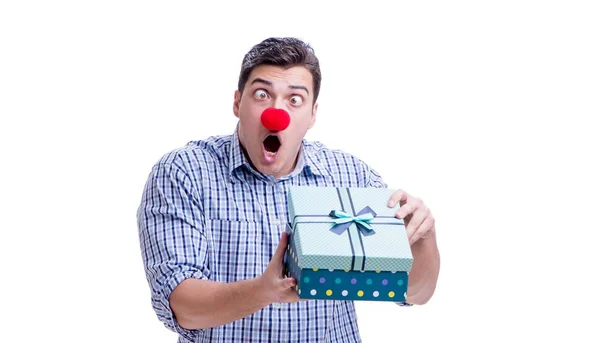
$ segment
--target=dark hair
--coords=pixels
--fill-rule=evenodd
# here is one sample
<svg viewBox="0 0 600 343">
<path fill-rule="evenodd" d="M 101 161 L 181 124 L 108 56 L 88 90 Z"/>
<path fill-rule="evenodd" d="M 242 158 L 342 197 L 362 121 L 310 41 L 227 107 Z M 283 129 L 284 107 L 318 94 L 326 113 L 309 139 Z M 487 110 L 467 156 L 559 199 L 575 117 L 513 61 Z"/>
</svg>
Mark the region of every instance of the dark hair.
<svg viewBox="0 0 600 343">
<path fill-rule="evenodd" d="M 304 66 L 311 72 L 313 80 L 314 101 L 315 103 L 319 93 L 321 81 L 321 73 L 318 60 L 312 47 L 308 44 L 296 38 L 287 37 L 285 38 L 268 38 L 257 44 L 244 56 L 239 77 L 238 86 L 238 90 L 242 92 L 252 70 L 260 65 L 271 65 L 283 67 Z"/>
</svg>

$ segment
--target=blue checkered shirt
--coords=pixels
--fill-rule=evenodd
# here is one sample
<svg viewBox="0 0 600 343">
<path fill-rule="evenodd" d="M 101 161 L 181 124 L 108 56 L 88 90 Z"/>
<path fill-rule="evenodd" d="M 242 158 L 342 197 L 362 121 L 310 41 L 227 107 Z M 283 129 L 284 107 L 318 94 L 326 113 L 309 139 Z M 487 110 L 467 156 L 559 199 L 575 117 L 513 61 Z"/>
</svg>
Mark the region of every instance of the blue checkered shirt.
<svg viewBox="0 0 600 343">
<path fill-rule="evenodd" d="M 187 278 L 209 279 L 220 282 L 233 282 L 260 276 L 266 268 L 277 247 L 280 235 L 287 223 L 287 193 L 289 186 L 298 185 L 349 187 L 386 187 L 379 175 L 359 159 L 342 151 L 330 150 L 320 143 L 303 141 L 297 167 L 290 175 L 277 179 L 261 174 L 250 166 L 240 146 L 236 130 L 232 135 L 211 137 L 205 140 L 189 142 L 186 146 L 164 155 L 154 166 L 149 176 L 138 212 L 139 237 L 146 275 L 151 291 L 152 305 L 159 319 L 170 329 L 178 333 L 181 342 L 360 342 L 354 303 L 349 301 L 315 300 L 292 303 L 274 303 L 244 318 L 222 326 L 200 330 L 187 330 L 179 326 L 169 305 L 169 296 L 178 284 Z"/>
</svg>

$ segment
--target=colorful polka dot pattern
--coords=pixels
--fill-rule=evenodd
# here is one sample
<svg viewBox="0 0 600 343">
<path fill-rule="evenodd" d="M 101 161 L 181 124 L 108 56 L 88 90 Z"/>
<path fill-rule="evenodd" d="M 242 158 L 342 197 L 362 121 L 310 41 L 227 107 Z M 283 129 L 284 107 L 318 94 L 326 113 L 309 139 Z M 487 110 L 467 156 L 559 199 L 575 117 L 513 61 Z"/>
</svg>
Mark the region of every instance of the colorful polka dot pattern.
<svg viewBox="0 0 600 343">
<path fill-rule="evenodd" d="M 297 285 L 296 290 L 301 298 L 308 299 L 356 300 L 401 301 L 405 301 L 404 295 L 407 289 L 408 274 L 403 272 L 396 273 L 382 272 L 378 273 L 367 271 L 363 273 L 357 272 L 345 272 L 342 270 L 322 270 L 304 269 L 299 272 L 302 282 Z M 303 288 L 306 293 L 300 293 Z"/>
<path fill-rule="evenodd" d="M 374 271 L 358 271 L 336 270 L 312 268 L 300 269 L 295 261 L 291 259 L 291 249 L 287 250 L 285 274 L 299 281 L 295 289 L 300 298 L 305 299 L 355 300 L 386 301 L 400 302 L 405 300 L 408 282 L 408 273 L 404 272 Z"/>
</svg>

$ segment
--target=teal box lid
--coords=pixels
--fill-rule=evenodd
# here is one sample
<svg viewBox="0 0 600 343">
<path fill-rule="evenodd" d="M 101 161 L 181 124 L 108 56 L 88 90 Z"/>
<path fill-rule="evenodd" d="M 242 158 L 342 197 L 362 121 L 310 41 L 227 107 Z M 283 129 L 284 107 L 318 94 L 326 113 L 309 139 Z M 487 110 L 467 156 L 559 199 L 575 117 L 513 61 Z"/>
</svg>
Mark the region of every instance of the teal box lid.
<svg viewBox="0 0 600 343">
<path fill-rule="evenodd" d="M 332 269 L 360 271 L 374 271 L 411 272 L 413 258 L 403 219 L 394 217 L 400 205 L 390 208 L 386 205 L 394 189 L 384 188 L 350 188 L 303 186 L 291 186 L 288 195 L 288 212 L 291 223 L 291 239 L 297 259 L 298 267 L 302 269 L 307 268 Z M 336 224 L 335 220 L 348 222 L 345 224 Z"/>
</svg>

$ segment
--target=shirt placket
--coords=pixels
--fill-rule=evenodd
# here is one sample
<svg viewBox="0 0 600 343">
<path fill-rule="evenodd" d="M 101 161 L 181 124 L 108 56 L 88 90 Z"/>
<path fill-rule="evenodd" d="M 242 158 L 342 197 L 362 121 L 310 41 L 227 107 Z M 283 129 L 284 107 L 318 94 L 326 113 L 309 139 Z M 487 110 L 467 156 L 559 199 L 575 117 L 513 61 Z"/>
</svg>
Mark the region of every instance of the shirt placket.
<svg viewBox="0 0 600 343">
<path fill-rule="evenodd" d="M 270 194 L 269 199 L 271 201 L 273 212 L 269 214 L 269 225 L 272 225 L 272 229 L 278 232 L 276 244 L 278 243 L 281 232 L 285 231 L 285 227 L 287 218 L 287 210 L 284 186 L 284 180 L 273 180 L 275 179 L 269 181 L 268 186 L 270 188 L 268 194 Z M 285 342 L 289 340 L 289 334 L 286 327 L 281 327 L 289 318 L 286 316 L 288 304 L 286 303 L 274 303 L 271 305 L 272 321 L 271 331 L 272 333 L 272 337 L 277 337 L 278 341 Z"/>
</svg>

